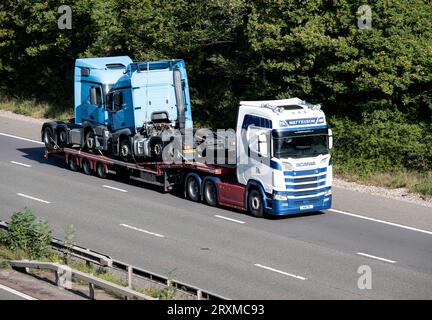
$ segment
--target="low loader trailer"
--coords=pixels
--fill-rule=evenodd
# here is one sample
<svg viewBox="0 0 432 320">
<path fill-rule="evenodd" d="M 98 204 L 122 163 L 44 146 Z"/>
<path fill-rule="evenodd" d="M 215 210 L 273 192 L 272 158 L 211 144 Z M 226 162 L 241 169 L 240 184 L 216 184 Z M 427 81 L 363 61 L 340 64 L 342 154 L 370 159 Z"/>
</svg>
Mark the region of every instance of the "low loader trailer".
<svg viewBox="0 0 432 320">
<path fill-rule="evenodd" d="M 235 158 L 232 164 L 215 164 L 205 161 L 197 161 L 195 148 L 190 149 L 189 145 L 182 142 L 180 147 L 183 154 L 180 161 L 134 161 L 124 161 L 121 155 L 106 155 L 77 146 L 63 147 L 57 145 L 54 140 L 46 144 L 45 157 L 56 156 L 63 157 L 68 167 L 73 171 L 81 171 L 89 175 L 94 174 L 101 178 L 106 178 L 111 173 L 123 178 L 127 178 L 162 187 L 165 192 L 183 190 L 186 198 L 196 202 L 203 202 L 211 206 L 225 206 L 249 212 L 253 216 L 276 215 L 280 216 L 325 210 L 331 208 L 332 200 L 332 161 L 330 153 L 332 146 L 332 132 L 327 125 L 325 116 L 319 105 L 311 105 L 297 98 L 283 100 L 251 101 L 241 102 L 238 113 L 236 130 L 233 143 L 225 143 L 235 148 Z M 46 136 L 42 128 L 42 140 L 46 142 Z"/>
</svg>

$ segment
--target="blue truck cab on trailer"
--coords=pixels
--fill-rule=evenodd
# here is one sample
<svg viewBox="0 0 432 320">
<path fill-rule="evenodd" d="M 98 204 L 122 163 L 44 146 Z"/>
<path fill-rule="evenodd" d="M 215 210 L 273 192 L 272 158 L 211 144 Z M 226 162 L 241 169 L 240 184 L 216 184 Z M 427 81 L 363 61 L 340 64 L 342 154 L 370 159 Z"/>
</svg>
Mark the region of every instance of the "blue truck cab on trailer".
<svg viewBox="0 0 432 320">
<path fill-rule="evenodd" d="M 162 135 L 171 132 L 175 129 L 183 130 L 193 127 L 187 74 L 184 60 L 174 60 L 150 62 L 134 62 L 127 56 L 115 57 L 77 59 L 75 66 L 75 83 L 74 87 L 75 109 L 75 118 L 72 123 L 54 122 L 44 124 L 43 131 L 43 139 L 48 147 L 64 147 L 76 145 L 90 151 L 106 151 L 116 156 L 121 156 L 125 161 L 134 158 L 157 160 L 161 158 L 162 150 L 164 146 Z"/>
</svg>

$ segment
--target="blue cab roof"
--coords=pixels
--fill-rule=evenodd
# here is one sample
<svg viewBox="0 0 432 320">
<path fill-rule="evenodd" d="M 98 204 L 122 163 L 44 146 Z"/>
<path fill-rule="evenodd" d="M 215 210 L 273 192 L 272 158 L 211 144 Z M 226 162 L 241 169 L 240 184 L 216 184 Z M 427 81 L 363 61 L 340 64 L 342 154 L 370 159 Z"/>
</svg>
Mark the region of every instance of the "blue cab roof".
<svg viewBox="0 0 432 320">
<path fill-rule="evenodd" d="M 91 58 L 86 58 L 78 59 L 76 60 L 75 67 L 87 68 L 94 69 L 108 69 L 109 67 L 117 64 L 122 65 L 126 68 L 127 66 L 133 62 L 131 58 L 127 56 L 118 56 L 116 57 Z"/>
</svg>

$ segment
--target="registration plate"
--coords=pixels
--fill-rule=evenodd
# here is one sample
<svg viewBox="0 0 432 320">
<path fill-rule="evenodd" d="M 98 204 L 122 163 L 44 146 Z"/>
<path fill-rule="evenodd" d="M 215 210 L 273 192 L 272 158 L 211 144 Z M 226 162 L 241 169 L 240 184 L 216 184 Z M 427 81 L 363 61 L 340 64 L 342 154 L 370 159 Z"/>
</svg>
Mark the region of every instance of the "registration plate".
<svg viewBox="0 0 432 320">
<path fill-rule="evenodd" d="M 305 210 L 312 209 L 315 207 L 312 205 L 306 205 L 304 206 L 300 206 L 300 210 Z"/>
</svg>

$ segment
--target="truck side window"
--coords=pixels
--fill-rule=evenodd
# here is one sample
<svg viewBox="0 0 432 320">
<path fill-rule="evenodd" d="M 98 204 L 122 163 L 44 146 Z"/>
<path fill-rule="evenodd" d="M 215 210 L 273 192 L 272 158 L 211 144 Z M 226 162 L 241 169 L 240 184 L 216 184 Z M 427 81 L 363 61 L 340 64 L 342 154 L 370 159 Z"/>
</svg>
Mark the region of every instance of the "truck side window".
<svg viewBox="0 0 432 320">
<path fill-rule="evenodd" d="M 123 105 L 123 97 L 122 92 L 115 92 L 113 95 L 114 110 L 116 111 L 121 109 Z"/>
<path fill-rule="evenodd" d="M 98 107 L 102 106 L 102 92 L 100 87 L 91 87 L 90 90 L 90 104 L 100 106 Z"/>
</svg>

